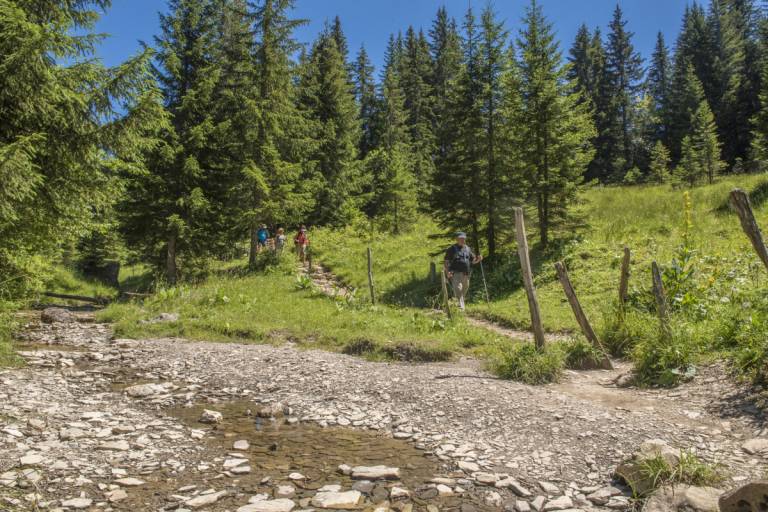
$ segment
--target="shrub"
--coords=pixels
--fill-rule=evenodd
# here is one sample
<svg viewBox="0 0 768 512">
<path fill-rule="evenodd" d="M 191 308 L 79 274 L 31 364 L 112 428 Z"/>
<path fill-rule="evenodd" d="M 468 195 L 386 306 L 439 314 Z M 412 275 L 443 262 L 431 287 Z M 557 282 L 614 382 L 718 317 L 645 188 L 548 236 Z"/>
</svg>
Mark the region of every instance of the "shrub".
<svg viewBox="0 0 768 512">
<path fill-rule="evenodd" d="M 12 312 L 14 305 L 11 303 L 0 301 L 0 367 L 20 365 L 21 359 L 13 352 L 12 335 L 13 323 Z"/>
<path fill-rule="evenodd" d="M 642 475 L 652 483 L 652 490 L 663 486 L 673 484 L 684 484 L 696 486 L 704 486 L 713 485 L 723 480 L 724 476 L 718 468 L 703 461 L 690 451 L 685 450 L 680 453 L 679 462 L 673 466 L 661 455 L 643 460 L 640 469 Z"/>
<path fill-rule="evenodd" d="M 565 366 L 570 369 L 577 370 L 589 370 L 602 368 L 606 354 L 594 346 L 583 338 L 575 338 L 563 344 L 565 352 Z"/>
<path fill-rule="evenodd" d="M 757 385 L 768 385 L 768 314 L 760 308 L 748 311 L 739 310 L 727 315 L 717 326 L 714 337 L 716 348 L 726 350 L 737 372 L 751 379 Z"/>
<path fill-rule="evenodd" d="M 649 337 L 651 328 L 657 321 L 647 314 L 628 307 L 624 310 L 615 304 L 603 314 L 603 322 L 599 329 L 599 338 L 604 344 L 609 353 L 615 357 L 623 357 L 632 353 L 638 340 Z"/>
<path fill-rule="evenodd" d="M 529 384 L 543 384 L 557 381 L 560 377 L 565 364 L 566 353 L 561 344 L 547 344 L 543 350 L 538 350 L 533 343 L 523 343 L 519 344 L 505 344 L 500 346 L 491 361 L 492 370 L 502 378 L 514 380 Z"/>
<path fill-rule="evenodd" d="M 635 367 L 636 381 L 640 385 L 653 386 L 672 387 L 693 376 L 695 369 L 692 363 L 694 354 L 693 342 L 689 332 L 685 328 L 671 328 L 671 332 L 664 332 L 659 328 L 655 333 L 640 340 L 635 347 L 632 354 Z"/>
</svg>

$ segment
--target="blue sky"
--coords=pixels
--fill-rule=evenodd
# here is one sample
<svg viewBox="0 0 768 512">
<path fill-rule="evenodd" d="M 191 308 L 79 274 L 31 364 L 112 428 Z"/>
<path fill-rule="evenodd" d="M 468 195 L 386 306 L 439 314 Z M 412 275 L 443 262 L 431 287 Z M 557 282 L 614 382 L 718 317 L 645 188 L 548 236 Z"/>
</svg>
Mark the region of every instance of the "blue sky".
<svg viewBox="0 0 768 512">
<path fill-rule="evenodd" d="M 364 43 L 378 71 L 389 34 L 406 29 L 409 24 L 428 31 L 438 6 L 445 5 L 452 16 L 460 20 L 471 0 L 296 0 L 295 17 L 309 19 L 311 23 L 297 31 L 296 38 L 303 42 L 311 42 L 326 22 L 339 14 L 353 54 Z M 100 48 L 99 55 L 107 65 L 115 65 L 138 51 L 140 39 L 149 42 L 158 30 L 158 12 L 165 9 L 165 0 L 113 0 L 111 8 L 98 24 L 97 30 L 110 35 Z M 681 19 L 687 0 L 619 0 L 631 30 L 635 33 L 635 47 L 647 58 L 653 50 L 657 31 L 661 30 L 667 38 L 668 45 L 672 46 L 681 23 Z M 604 31 L 611 18 L 617 0 L 540 0 L 546 15 L 553 22 L 563 49 L 567 51 L 582 21 L 591 27 L 600 26 Z M 497 0 L 492 3 L 512 34 L 516 34 L 528 0 Z M 473 7 L 478 10 L 485 6 L 485 0 L 472 0 Z"/>
</svg>

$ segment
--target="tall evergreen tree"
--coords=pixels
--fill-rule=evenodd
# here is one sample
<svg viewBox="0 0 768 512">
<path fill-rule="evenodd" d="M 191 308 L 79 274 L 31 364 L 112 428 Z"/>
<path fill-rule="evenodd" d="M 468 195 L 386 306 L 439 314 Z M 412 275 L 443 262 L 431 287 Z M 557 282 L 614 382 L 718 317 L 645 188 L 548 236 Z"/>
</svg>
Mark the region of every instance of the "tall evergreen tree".
<svg viewBox="0 0 768 512">
<path fill-rule="evenodd" d="M 651 99 L 651 108 L 654 118 L 655 129 L 650 135 L 653 141 L 661 141 L 664 145 L 669 145 L 669 128 L 667 124 L 667 110 L 668 106 L 672 71 L 670 61 L 669 51 L 665 43 L 663 33 L 659 32 L 648 72 L 646 83 L 647 93 Z"/>
<path fill-rule="evenodd" d="M 675 63 L 675 69 L 670 89 L 669 106 L 667 113 L 669 130 L 670 150 L 673 162 L 677 162 L 681 156 L 683 138 L 690 133 L 691 121 L 701 102 L 706 100 L 703 87 L 696 74 L 694 66 L 687 61 L 684 56 L 679 56 Z"/>
<path fill-rule="evenodd" d="M 361 46 L 356 59 L 354 71 L 355 83 L 355 96 L 358 104 L 362 133 L 360 140 L 360 158 L 365 158 L 369 152 L 375 148 L 377 142 L 376 137 L 376 119 L 377 111 L 376 88 L 375 80 L 373 76 L 374 71 L 364 46 Z"/>
<path fill-rule="evenodd" d="M 595 91 L 595 84 L 593 83 L 594 73 L 592 59 L 592 37 L 589 28 L 583 23 L 579 28 L 573 44 L 569 51 L 569 55 L 568 59 L 570 66 L 567 76 L 570 82 L 574 84 L 575 91 L 581 93 L 584 101 L 592 101 Z"/>
<path fill-rule="evenodd" d="M 299 104 L 310 124 L 310 131 L 314 136 L 312 158 L 316 163 L 317 184 L 314 196 L 314 210 L 311 219 L 321 224 L 343 225 L 353 218 L 359 210 L 359 195 L 362 190 L 361 174 L 357 159 L 360 135 L 357 107 L 344 60 L 337 46 L 337 42 L 329 30 L 325 30 L 314 43 L 310 53 L 304 61 L 299 87 Z"/>
<path fill-rule="evenodd" d="M 520 139 L 524 145 L 521 149 L 521 163 L 527 174 L 526 178 L 536 206 L 541 246 L 546 247 L 549 243 L 551 230 L 560 221 L 566 218 L 568 207 L 574 199 L 584 171 L 594 153 L 589 143 L 590 138 L 594 136 L 594 127 L 587 108 L 565 79 L 566 69 L 551 25 L 545 18 L 540 5 L 535 0 L 531 0 L 518 41 L 520 56 L 519 61 L 522 103 L 518 123 L 521 130 Z"/>
<path fill-rule="evenodd" d="M 709 184 L 712 184 L 716 175 L 722 171 L 724 164 L 721 160 L 721 145 L 719 140 L 714 115 L 705 99 L 699 105 L 691 120 L 691 142 L 696 155 L 697 165 L 699 166 L 701 174 L 706 178 Z"/>
<path fill-rule="evenodd" d="M 608 113 L 610 129 L 610 144 L 611 156 L 605 158 L 611 165 L 613 179 L 622 178 L 626 171 L 635 165 L 635 148 L 633 144 L 633 129 L 632 114 L 643 76 L 642 58 L 635 50 L 631 41 L 633 33 L 626 29 L 627 22 L 623 17 L 621 9 L 617 4 L 610 26 L 606 48 L 606 75 L 610 105 Z"/>
</svg>

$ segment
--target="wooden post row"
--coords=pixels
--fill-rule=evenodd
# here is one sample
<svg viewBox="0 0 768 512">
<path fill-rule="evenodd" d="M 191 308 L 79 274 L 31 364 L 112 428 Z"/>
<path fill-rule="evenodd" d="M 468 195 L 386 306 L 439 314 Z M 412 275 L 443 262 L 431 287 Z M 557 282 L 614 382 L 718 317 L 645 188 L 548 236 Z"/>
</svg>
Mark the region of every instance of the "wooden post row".
<svg viewBox="0 0 768 512">
<path fill-rule="evenodd" d="M 602 364 L 605 369 L 613 369 L 612 364 L 607 356 L 603 347 L 599 341 L 581 306 L 577 296 L 568 275 L 565 265 L 561 261 L 554 264 L 558 277 L 578 323 L 584 335 L 590 343 L 604 354 Z"/>
<path fill-rule="evenodd" d="M 376 303 L 375 289 L 374 286 L 373 274 L 372 251 L 369 246 L 367 249 L 367 266 L 368 280 L 372 305 Z"/>
<path fill-rule="evenodd" d="M 515 226 L 518 249 L 523 275 L 523 281 L 527 296 L 531 318 L 532 327 L 537 348 L 543 348 L 545 344 L 545 339 L 541 316 L 533 282 L 533 276 L 531 268 L 527 239 L 525 229 L 523 208 L 517 207 L 515 210 Z"/>
<path fill-rule="evenodd" d="M 748 195 L 742 190 L 737 188 L 731 191 L 730 198 L 731 205 L 732 205 L 739 217 L 742 228 L 750 240 L 754 249 L 765 266 L 768 270 L 768 250 L 766 247 L 760 230 L 751 207 Z"/>
<path fill-rule="evenodd" d="M 619 290 L 619 304 L 623 307 L 627 299 L 629 276 L 630 278 L 630 266 L 631 256 L 630 249 L 625 246 L 621 269 L 621 274 Z"/>
</svg>

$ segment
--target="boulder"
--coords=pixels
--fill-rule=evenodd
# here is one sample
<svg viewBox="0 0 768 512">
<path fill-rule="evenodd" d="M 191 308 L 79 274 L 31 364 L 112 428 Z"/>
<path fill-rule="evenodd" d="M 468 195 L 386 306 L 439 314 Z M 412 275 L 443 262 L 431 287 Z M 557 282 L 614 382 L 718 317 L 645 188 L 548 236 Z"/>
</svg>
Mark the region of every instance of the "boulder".
<svg viewBox="0 0 768 512">
<path fill-rule="evenodd" d="M 698 487 L 681 484 L 663 487 L 655 492 L 647 501 L 642 512 L 718 512 L 719 508 L 718 503 L 718 499 L 723 492 L 719 489 L 708 487 Z"/>
<path fill-rule="evenodd" d="M 768 510 L 768 480 L 761 480 L 748 483 L 738 488 L 723 495 L 719 499 L 720 512 L 762 512 Z"/>
<path fill-rule="evenodd" d="M 76 321 L 75 317 L 68 309 L 51 307 L 44 309 L 41 313 L 41 321 L 48 324 L 59 323 L 71 323 Z"/>
<path fill-rule="evenodd" d="M 223 420 L 223 416 L 220 412 L 204 409 L 198 421 L 202 423 L 215 424 L 221 423 Z"/>
<path fill-rule="evenodd" d="M 358 491 L 339 492 L 319 492 L 312 498 L 311 502 L 312 506 L 323 509 L 353 509 L 357 508 L 358 504 L 362 497 L 362 494 Z"/>
<path fill-rule="evenodd" d="M 663 458 L 671 467 L 675 467 L 679 462 L 679 452 L 668 445 L 664 440 L 654 439 L 645 442 L 641 445 L 639 450 L 634 454 L 632 458 L 619 465 L 615 472 L 617 476 L 629 485 L 633 492 L 637 496 L 642 496 L 653 490 L 653 481 L 643 470 L 643 465 L 645 461 L 659 457 Z"/>
</svg>

